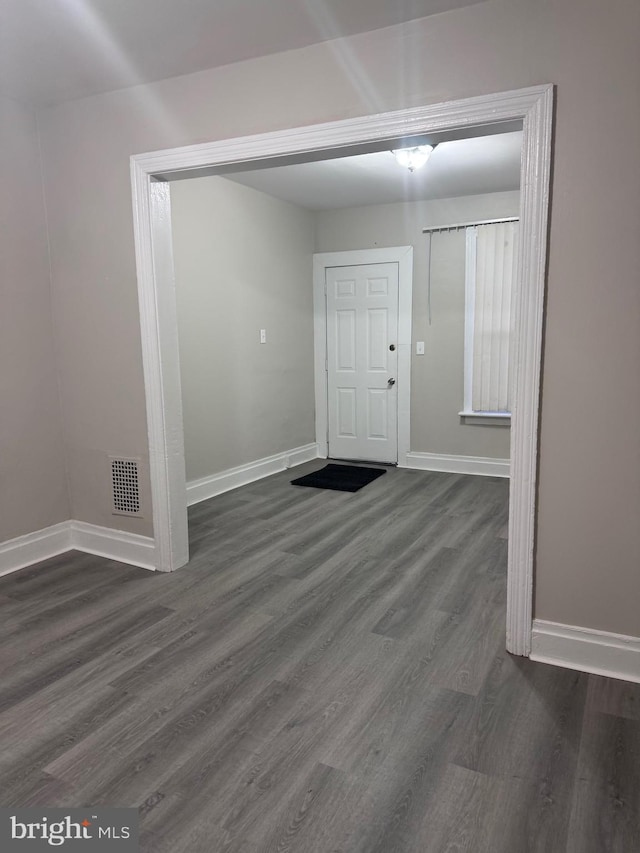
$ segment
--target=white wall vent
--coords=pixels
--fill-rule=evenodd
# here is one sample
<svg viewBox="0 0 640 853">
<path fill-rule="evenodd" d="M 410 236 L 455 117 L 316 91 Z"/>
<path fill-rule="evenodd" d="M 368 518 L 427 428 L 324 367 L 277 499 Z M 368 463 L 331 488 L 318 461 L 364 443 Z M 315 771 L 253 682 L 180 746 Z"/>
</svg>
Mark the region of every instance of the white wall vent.
<svg viewBox="0 0 640 853">
<path fill-rule="evenodd" d="M 112 488 L 112 514 L 142 517 L 142 507 L 139 477 L 139 459 L 133 458 L 109 457 Z"/>
</svg>

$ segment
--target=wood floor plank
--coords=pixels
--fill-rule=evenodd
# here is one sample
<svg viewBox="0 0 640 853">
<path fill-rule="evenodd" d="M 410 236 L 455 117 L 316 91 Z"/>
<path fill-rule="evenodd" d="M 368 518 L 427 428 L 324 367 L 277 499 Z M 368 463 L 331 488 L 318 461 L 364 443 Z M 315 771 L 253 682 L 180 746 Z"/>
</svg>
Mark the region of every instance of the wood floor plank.
<svg viewBox="0 0 640 853">
<path fill-rule="evenodd" d="M 505 626 L 500 605 L 504 602 L 504 590 L 500 588 L 496 591 L 488 587 L 483 593 L 472 598 L 470 606 L 462 611 L 449 614 L 449 629 L 440 650 L 440 654 L 435 657 L 431 666 L 430 675 L 432 684 L 477 696 L 483 688 L 494 657 L 505 646 Z"/>
<path fill-rule="evenodd" d="M 129 572 L 125 577 L 113 578 L 107 568 L 101 581 L 93 580 L 94 586 L 78 591 L 75 595 L 54 600 L 52 604 L 36 613 L 23 616 L 12 632 L 2 643 L 2 655 L 0 661 L 0 673 L 4 673 L 17 663 L 22 668 L 26 657 L 40 658 L 50 653 L 54 647 L 59 647 L 70 638 L 72 643 L 82 633 L 94 633 L 101 620 L 121 613 L 124 608 L 132 609 L 135 602 L 148 597 L 153 584 L 142 582 L 150 579 Z M 170 602 L 167 606 L 171 611 Z"/>
<path fill-rule="evenodd" d="M 78 802 L 78 793 L 63 781 L 54 778 L 43 772 L 36 770 L 31 773 L 19 774 L 13 774 L 0 782 L 0 795 L 4 808 L 28 808 L 32 807 L 63 808 L 69 804 Z"/>
<path fill-rule="evenodd" d="M 37 659 L 28 663 L 17 663 L 3 673 L 3 688 L 0 697 L 0 713 L 62 678 L 68 673 L 88 662 L 125 638 L 134 636 L 145 628 L 169 616 L 172 612 L 169 608 L 156 606 L 107 616 L 100 620 L 97 626 L 82 628 L 66 636 L 57 644 L 43 647 Z"/>
<path fill-rule="evenodd" d="M 290 486 L 290 480 L 325 464 L 316 460 L 190 507 L 191 562 L 173 574 L 151 573 L 89 555 L 69 553 L 0 579 L 0 672 L 0 802 L 13 806 L 133 806 L 139 809 L 143 853 L 435 853 L 466 850 L 470 853 L 627 853 L 639 849 L 640 687 L 513 658 L 504 651 L 508 486 L 507 480 L 393 468 L 354 494 Z"/>
<path fill-rule="evenodd" d="M 593 712 L 585 716 L 568 836 L 567 853 L 594 853 L 605 850 L 609 853 L 626 853 L 640 849 L 640 720 Z"/>
<path fill-rule="evenodd" d="M 77 743 L 132 704 L 132 697 L 109 688 L 93 689 L 86 697 L 81 697 L 74 703 L 72 708 L 55 706 L 55 713 L 31 715 L 28 740 L 12 738 L 13 732 L 24 731 L 26 721 L 25 716 L 13 718 L 13 726 L 2 725 L 0 737 L 5 738 L 0 765 L 0 802 L 6 802 L 6 795 L 15 796 L 15 789 L 26 780 L 38 775 L 41 770 L 56 760 L 60 755 L 65 754 Z"/>
<path fill-rule="evenodd" d="M 415 831 L 415 850 L 427 850 L 431 853 L 512 853 L 517 850 L 532 853 L 559 853 L 565 850 L 566 830 L 562 825 L 567 816 L 562 811 L 562 805 L 541 794 L 537 783 L 524 779 L 504 779 L 491 776 L 450 764 L 441 777 L 438 796 L 432 798 L 422 818 L 420 827 Z"/>
<path fill-rule="evenodd" d="M 405 759 L 400 767 L 386 769 L 381 775 L 384 785 L 375 795 L 377 818 L 369 825 L 361 827 L 354 849 L 361 853 L 388 853 L 399 851 L 406 853 L 418 849 L 417 842 L 421 829 L 423 816 L 440 792 L 442 780 L 450 761 L 453 738 L 448 735 L 452 730 L 456 730 L 456 722 L 464 707 L 470 700 L 462 694 L 442 691 L 435 713 L 426 720 L 423 728 L 405 751 Z"/>
<path fill-rule="evenodd" d="M 581 733 L 588 675 L 509 656 L 506 652 L 500 652 L 494 660 L 455 758 L 455 763 L 473 770 L 505 778 L 547 779 L 551 783 L 557 781 L 563 788 L 574 778 Z"/>
<path fill-rule="evenodd" d="M 434 610 L 433 601 L 446 585 L 452 574 L 458 555 L 452 549 L 442 548 L 430 554 L 421 550 L 414 554 L 415 571 L 407 572 L 398 585 L 398 592 L 391 606 L 378 623 L 371 628 L 373 632 L 400 639 L 405 638 L 423 618 L 425 611 L 425 603 L 429 603 L 430 610 Z"/>
<path fill-rule="evenodd" d="M 426 669 L 421 663 L 409 659 L 393 673 L 386 673 L 388 689 L 373 689 L 369 686 L 365 701 L 356 703 L 339 736 L 333 738 L 323 755 L 323 761 L 365 781 L 371 774 L 381 773 L 400 778 L 411 764 L 415 744 L 424 738 L 425 732 L 438 730 L 444 720 L 454 728 L 469 712 L 470 699 L 461 693 L 429 687 Z"/>
<path fill-rule="evenodd" d="M 138 698 L 119 714 L 68 750 L 44 769 L 94 797 L 102 790 L 113 790 L 121 784 L 123 778 L 141 785 L 142 771 L 149 777 L 160 776 L 156 767 L 168 765 L 170 745 L 178 754 L 178 762 L 189 742 L 195 742 L 193 748 L 199 748 L 198 737 L 203 729 L 215 724 L 221 725 L 219 709 L 232 698 L 241 680 L 228 663 L 239 646 L 256 636 L 265 623 L 265 618 L 260 615 L 252 627 L 245 619 L 244 624 L 215 644 L 215 655 L 211 655 L 210 644 L 196 633 L 179 647 L 179 657 L 168 660 L 167 672 L 156 668 L 157 659 L 149 659 L 153 669 L 143 667 L 127 674 L 112 685 L 119 691 L 133 692 Z"/>
<path fill-rule="evenodd" d="M 271 822 L 273 829 L 265 834 L 262 828 L 258 831 L 255 841 L 265 853 L 283 853 L 283 851 L 304 850 L 310 853 L 322 853 L 327 850 L 336 849 L 333 840 L 341 821 L 341 809 L 344 804 L 345 794 L 349 793 L 349 784 L 344 774 L 332 767 L 317 762 L 302 781 L 298 789 L 274 812 Z"/>
<path fill-rule="evenodd" d="M 587 700 L 587 712 L 595 711 L 636 720 L 640 720 L 640 684 L 592 675 L 589 680 L 589 684 Z"/>
</svg>

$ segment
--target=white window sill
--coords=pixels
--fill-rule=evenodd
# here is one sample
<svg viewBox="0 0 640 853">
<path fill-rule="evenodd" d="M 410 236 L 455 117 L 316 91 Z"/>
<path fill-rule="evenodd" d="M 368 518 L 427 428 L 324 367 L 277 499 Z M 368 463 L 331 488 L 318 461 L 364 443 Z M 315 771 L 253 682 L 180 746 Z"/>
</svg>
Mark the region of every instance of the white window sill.
<svg viewBox="0 0 640 853">
<path fill-rule="evenodd" d="M 488 412 L 484 413 L 471 411 L 463 411 L 458 413 L 463 420 L 465 424 L 500 426 L 510 426 L 511 420 L 511 414 L 507 412 L 503 413 Z"/>
</svg>

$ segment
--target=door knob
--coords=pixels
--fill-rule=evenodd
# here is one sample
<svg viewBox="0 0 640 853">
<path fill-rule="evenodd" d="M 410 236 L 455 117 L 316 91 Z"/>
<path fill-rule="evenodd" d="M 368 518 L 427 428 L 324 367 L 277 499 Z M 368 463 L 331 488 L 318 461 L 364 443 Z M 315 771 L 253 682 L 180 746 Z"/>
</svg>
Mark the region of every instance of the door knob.
<svg viewBox="0 0 640 853">
<path fill-rule="evenodd" d="M 393 378 L 389 378 L 388 380 L 388 384 L 389 386 L 393 386 L 395 384 L 396 380 Z"/>
</svg>

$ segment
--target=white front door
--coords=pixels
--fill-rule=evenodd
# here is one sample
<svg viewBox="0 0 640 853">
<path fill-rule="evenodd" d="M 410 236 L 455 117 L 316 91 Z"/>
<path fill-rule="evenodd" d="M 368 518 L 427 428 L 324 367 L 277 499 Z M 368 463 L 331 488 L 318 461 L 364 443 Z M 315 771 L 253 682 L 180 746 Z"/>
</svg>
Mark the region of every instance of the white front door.
<svg viewBox="0 0 640 853">
<path fill-rule="evenodd" d="M 398 274 L 398 263 L 380 263 L 326 268 L 328 427 L 328 454 L 334 458 L 397 463 Z"/>
</svg>

